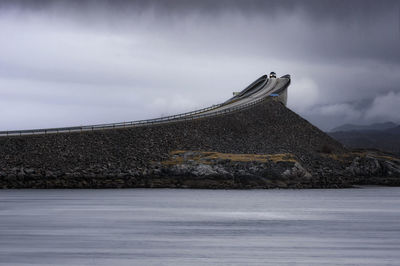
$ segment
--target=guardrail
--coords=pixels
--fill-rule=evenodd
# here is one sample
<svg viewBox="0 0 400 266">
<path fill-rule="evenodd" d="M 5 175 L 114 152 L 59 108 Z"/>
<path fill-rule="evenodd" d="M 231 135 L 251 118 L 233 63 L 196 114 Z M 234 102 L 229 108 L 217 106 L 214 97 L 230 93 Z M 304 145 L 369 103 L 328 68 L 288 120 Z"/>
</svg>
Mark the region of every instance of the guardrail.
<svg viewBox="0 0 400 266">
<path fill-rule="evenodd" d="M 84 126 L 69 127 L 57 128 L 41 129 L 12 131 L 0 131 L 0 136 L 11 136 L 34 135 L 45 134 L 64 133 L 75 132 L 90 131 L 107 129 L 118 128 L 133 127 L 153 125 L 167 123 L 171 122 L 186 121 L 198 119 L 208 117 L 216 116 L 247 108 L 255 105 L 265 100 L 267 98 L 263 98 L 253 102 L 219 111 L 213 113 L 203 114 L 200 113 L 204 112 L 217 108 L 218 107 L 211 107 L 200 109 L 204 111 L 198 112 L 191 112 L 191 114 L 184 115 L 182 114 L 160 118 L 144 120 L 125 122 L 120 123 L 104 124 Z"/>
<path fill-rule="evenodd" d="M 57 128 L 34 129 L 28 130 L 20 130 L 4 131 L 0 131 L 0 136 L 24 135 L 41 134 L 68 132 L 84 130 L 87 130 L 88 128 L 92 129 L 112 128 L 129 126 L 139 124 L 153 124 L 156 122 L 169 121 L 186 116 L 195 115 L 201 113 L 206 112 L 210 110 L 215 109 L 223 105 L 224 104 L 217 104 L 209 107 L 204 108 L 188 112 L 178 114 L 174 115 L 151 119 L 124 122 L 112 123 L 100 124 L 84 126 L 65 127 Z"/>
<path fill-rule="evenodd" d="M 11 136 L 34 135 L 45 134 L 64 133 L 75 132 L 90 131 L 108 129 L 117 128 L 134 127 L 151 125 L 167 123 L 172 122 L 185 121 L 208 117 L 211 117 L 221 115 L 232 112 L 245 109 L 253 106 L 267 99 L 268 95 L 266 97 L 262 98 L 249 103 L 206 114 L 200 114 L 220 107 L 224 105 L 223 103 L 215 105 L 205 108 L 189 112 L 158 118 L 134 121 L 114 123 L 83 126 L 66 127 L 58 128 L 37 129 L 27 130 L 0 131 L 0 137 Z M 281 90 L 289 86 L 290 82 L 280 89 Z"/>
</svg>

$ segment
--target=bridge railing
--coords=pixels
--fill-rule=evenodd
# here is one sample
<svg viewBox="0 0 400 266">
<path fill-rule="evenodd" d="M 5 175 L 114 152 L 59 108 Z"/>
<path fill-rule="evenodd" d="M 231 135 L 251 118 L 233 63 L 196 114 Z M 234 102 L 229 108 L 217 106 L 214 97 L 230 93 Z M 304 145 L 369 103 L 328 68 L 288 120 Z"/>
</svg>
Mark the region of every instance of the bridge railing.
<svg viewBox="0 0 400 266">
<path fill-rule="evenodd" d="M 98 130 L 115 128 L 134 127 L 158 124 L 181 121 L 185 121 L 221 115 L 232 112 L 245 109 L 253 106 L 261 102 L 265 101 L 268 97 L 263 97 L 263 98 L 241 105 L 224 109 L 224 110 L 208 113 L 205 112 L 221 107 L 225 104 L 219 104 L 189 112 L 158 118 L 134 121 L 114 123 L 82 126 L 67 127 L 42 129 L 22 130 L 4 131 L 0 131 L 0 136 L 18 136 L 27 135 L 44 134 L 63 133 L 85 131 L 91 131 Z M 282 87 L 287 88 L 289 84 Z"/>
<path fill-rule="evenodd" d="M 101 129 L 130 126 L 134 125 L 138 125 L 153 124 L 157 122 L 169 121 L 177 119 L 186 116 L 195 115 L 201 113 L 206 112 L 210 110 L 215 109 L 223 105 L 224 104 L 216 104 L 209 107 L 204 108 L 188 112 L 158 118 L 141 120 L 124 122 L 111 123 L 101 124 L 82 126 L 64 127 L 56 128 L 34 129 L 24 130 L 0 131 L 0 136 L 26 135 L 55 133 L 66 132 Z"/>
<path fill-rule="evenodd" d="M 4 131 L 0 131 L 0 136 L 16 136 L 27 135 L 44 134 L 61 133 L 81 131 L 88 131 L 105 129 L 116 128 L 133 127 L 149 125 L 160 124 L 171 122 L 180 121 L 185 121 L 208 117 L 215 116 L 228 113 L 234 111 L 243 109 L 254 105 L 264 100 L 265 99 L 260 99 L 253 102 L 238 106 L 229 108 L 211 113 L 204 113 L 217 108 L 223 104 L 214 105 L 210 107 L 205 108 L 190 112 L 175 115 L 152 119 L 134 121 L 115 123 L 106 124 L 102 124 L 83 126 L 68 127 L 52 128 L 42 129 L 24 130 Z"/>
</svg>

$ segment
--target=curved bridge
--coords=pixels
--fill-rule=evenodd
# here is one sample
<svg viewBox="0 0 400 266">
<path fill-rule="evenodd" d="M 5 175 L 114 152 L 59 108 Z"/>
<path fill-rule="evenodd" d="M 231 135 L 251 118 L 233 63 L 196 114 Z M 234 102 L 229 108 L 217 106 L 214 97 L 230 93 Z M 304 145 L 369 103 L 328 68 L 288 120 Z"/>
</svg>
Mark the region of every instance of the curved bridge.
<svg viewBox="0 0 400 266">
<path fill-rule="evenodd" d="M 6 131 L 0 131 L 0 136 L 8 136 L 31 135 L 41 134 L 62 133 L 87 131 L 117 128 L 133 127 L 144 126 L 182 121 L 192 120 L 207 117 L 216 116 L 248 108 L 257 104 L 265 100 L 269 97 L 274 97 L 286 105 L 287 99 L 287 89 L 290 84 L 290 75 L 286 75 L 279 78 L 270 78 L 266 75 L 263 75 L 243 90 L 233 97 L 223 103 L 190 112 L 159 118 L 143 120 L 106 124 L 102 124 L 83 126 L 56 128 L 22 130 Z"/>
</svg>

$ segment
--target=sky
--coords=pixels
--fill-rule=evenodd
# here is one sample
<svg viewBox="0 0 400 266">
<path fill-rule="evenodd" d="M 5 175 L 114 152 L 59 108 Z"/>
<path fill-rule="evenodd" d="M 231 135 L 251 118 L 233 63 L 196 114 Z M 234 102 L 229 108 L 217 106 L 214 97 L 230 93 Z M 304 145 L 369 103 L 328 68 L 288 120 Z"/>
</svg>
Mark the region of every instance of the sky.
<svg viewBox="0 0 400 266">
<path fill-rule="evenodd" d="M 99 0 L 25 0 L 0 0 L 0 130 L 6 130 L 71 126 L 128 121 L 164 116 L 205 107 L 222 102 L 231 97 L 233 91 L 240 91 L 263 74 L 275 71 L 278 76 L 290 74 L 293 79 L 288 92 L 288 107 L 325 131 L 346 123 L 363 124 L 390 121 L 400 124 L 400 1 L 339 0 L 298 0 L 294 1 L 224 0 L 149 0 L 145 1 Z"/>
</svg>

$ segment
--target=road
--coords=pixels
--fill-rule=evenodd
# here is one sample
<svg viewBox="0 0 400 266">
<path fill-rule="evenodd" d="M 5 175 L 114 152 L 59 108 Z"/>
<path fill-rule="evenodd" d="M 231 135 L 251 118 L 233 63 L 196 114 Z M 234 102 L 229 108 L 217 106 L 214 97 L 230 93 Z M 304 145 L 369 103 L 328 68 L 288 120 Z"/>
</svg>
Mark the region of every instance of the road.
<svg viewBox="0 0 400 266">
<path fill-rule="evenodd" d="M 279 100 L 286 104 L 287 93 L 286 89 L 290 83 L 290 76 L 286 75 L 279 78 L 270 78 L 266 75 L 263 75 L 235 96 L 220 104 L 194 111 L 165 117 L 152 119 L 117 123 L 92 125 L 72 127 L 40 129 L 22 130 L 0 131 L 0 137 L 26 135 L 48 134 L 55 133 L 63 133 L 110 129 L 115 128 L 119 128 L 134 127 L 150 125 L 169 123 L 180 121 L 190 120 L 213 116 L 220 115 L 246 108 L 256 104 L 271 96 L 275 96 L 279 97 Z"/>
<path fill-rule="evenodd" d="M 226 102 L 221 106 L 203 113 L 204 114 L 208 114 L 217 112 L 233 108 L 238 107 L 258 101 L 263 99 L 278 91 L 285 86 L 289 82 L 289 78 L 274 78 L 270 79 L 266 78 L 265 81 L 261 85 L 257 84 L 253 88 L 249 90 L 241 96 L 231 98 L 231 99 Z"/>
</svg>

